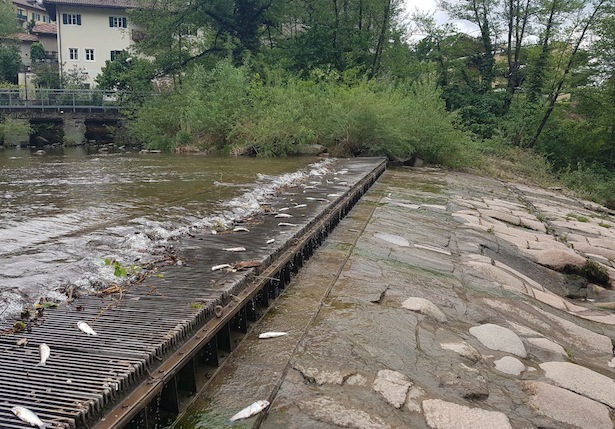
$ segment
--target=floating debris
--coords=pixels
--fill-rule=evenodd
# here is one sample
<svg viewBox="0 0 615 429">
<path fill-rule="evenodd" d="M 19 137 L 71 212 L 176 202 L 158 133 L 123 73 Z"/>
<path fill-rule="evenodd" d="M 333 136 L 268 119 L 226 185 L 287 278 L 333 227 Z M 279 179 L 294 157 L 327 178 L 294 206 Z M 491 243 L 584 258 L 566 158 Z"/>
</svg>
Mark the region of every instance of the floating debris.
<svg viewBox="0 0 615 429">
<path fill-rule="evenodd" d="M 28 340 L 27 338 L 23 338 L 19 340 L 16 343 L 17 346 L 23 347 L 28 344 Z"/>
<path fill-rule="evenodd" d="M 234 264 L 233 267 L 236 270 L 241 270 L 249 268 L 253 268 L 262 265 L 262 261 L 256 260 L 249 260 L 247 261 L 241 261 Z"/>
<path fill-rule="evenodd" d="M 239 420 L 246 419 L 255 415 L 261 412 L 268 407 L 270 403 L 265 400 L 260 400 L 255 402 L 249 406 L 243 409 L 231 417 L 230 420 L 232 422 Z"/>
<path fill-rule="evenodd" d="M 275 218 L 289 218 L 293 217 L 292 215 L 284 213 L 280 213 L 275 216 Z"/>
<path fill-rule="evenodd" d="M 267 240 L 266 244 L 271 244 L 275 242 L 275 239 L 271 239 Z"/>
<path fill-rule="evenodd" d="M 78 323 L 77 321 L 77 327 L 83 332 L 89 335 L 96 336 L 97 334 L 87 323 L 83 321 L 79 321 Z"/>
<path fill-rule="evenodd" d="M 24 422 L 28 423 L 29 425 L 38 427 L 39 429 L 43 429 L 47 428 L 46 424 L 42 422 L 40 418 L 30 410 L 22 406 L 15 406 L 10 409 L 18 418 Z"/>
<path fill-rule="evenodd" d="M 40 361 L 38 365 L 45 365 L 47 360 L 50 356 L 50 348 L 47 344 L 43 343 L 39 345 Z"/>
<path fill-rule="evenodd" d="M 297 226 L 296 224 L 284 222 L 280 222 L 279 224 L 278 222 L 278 226 L 285 226 L 292 227 Z"/>
<path fill-rule="evenodd" d="M 241 252 L 246 251 L 246 248 L 244 247 L 234 247 L 232 248 L 226 248 L 222 249 L 225 251 L 232 252 Z"/>
<path fill-rule="evenodd" d="M 249 232 L 249 229 L 248 229 L 244 227 L 235 227 L 233 230 L 233 232 Z"/>
<path fill-rule="evenodd" d="M 213 266 L 211 269 L 212 271 L 216 271 L 227 268 L 231 268 L 231 265 L 229 264 L 221 264 L 219 265 Z"/>
<path fill-rule="evenodd" d="M 259 339 L 266 339 L 275 338 L 287 335 L 289 334 L 285 332 L 277 332 L 273 331 L 271 332 L 267 332 L 259 334 Z"/>
</svg>

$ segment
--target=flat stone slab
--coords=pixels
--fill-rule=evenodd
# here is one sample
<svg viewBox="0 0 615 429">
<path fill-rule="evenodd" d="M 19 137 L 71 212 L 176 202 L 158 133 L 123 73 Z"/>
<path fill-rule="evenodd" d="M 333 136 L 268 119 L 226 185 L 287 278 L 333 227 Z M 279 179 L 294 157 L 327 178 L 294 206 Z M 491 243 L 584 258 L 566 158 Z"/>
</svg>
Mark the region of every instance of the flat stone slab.
<svg viewBox="0 0 615 429">
<path fill-rule="evenodd" d="M 441 343 L 440 345 L 442 349 L 449 350 L 453 351 L 461 356 L 471 360 L 474 362 L 481 360 L 482 356 L 475 348 L 468 344 L 464 342 L 460 343 Z"/>
<path fill-rule="evenodd" d="M 508 356 L 506 356 L 498 360 L 495 360 L 494 363 L 496 370 L 511 375 L 519 376 L 526 368 L 524 364 L 516 358 Z"/>
<path fill-rule="evenodd" d="M 495 324 L 486 324 L 474 327 L 469 329 L 470 334 L 477 338 L 483 345 L 491 349 L 510 353 L 523 358 L 527 357 L 527 352 L 520 338 L 511 330 Z"/>
<path fill-rule="evenodd" d="M 377 233 L 373 236 L 379 239 L 398 246 L 403 247 L 409 247 L 410 245 L 409 241 L 403 237 L 400 236 L 387 233 Z"/>
<path fill-rule="evenodd" d="M 610 418 L 608 407 L 585 397 L 574 393 L 562 388 L 550 384 L 539 382 L 532 381 L 525 383 L 526 389 L 531 396 L 528 404 L 539 413 L 555 420 L 559 422 L 567 424 L 580 429 L 613 429 L 613 424 Z"/>
<path fill-rule="evenodd" d="M 545 338 L 528 338 L 527 341 L 533 345 L 546 351 L 560 355 L 563 357 L 567 357 L 567 354 L 564 348 L 558 344 L 552 341 Z"/>
<path fill-rule="evenodd" d="M 589 369 L 578 365 L 566 362 L 547 362 L 539 365 L 545 372 L 545 376 L 560 386 L 564 388 L 580 394 L 609 406 L 615 409 L 615 381 L 612 379 Z"/>
<path fill-rule="evenodd" d="M 383 429 L 390 429 L 391 426 L 378 417 L 373 417 L 364 411 L 345 407 L 326 397 L 322 397 L 312 401 L 299 403 L 299 408 L 315 419 L 325 423 L 332 424 L 348 428 Z"/>
<path fill-rule="evenodd" d="M 430 301 L 426 299 L 417 297 L 412 297 L 407 299 L 402 303 L 402 307 L 409 310 L 417 312 L 429 316 L 433 318 L 439 322 L 446 322 L 447 318 L 445 314 L 434 304 Z"/>
<path fill-rule="evenodd" d="M 478 408 L 473 408 L 437 399 L 430 399 L 422 402 L 423 411 L 429 427 L 435 429 L 513 429 L 506 415 L 500 412 L 490 411 Z"/>
<path fill-rule="evenodd" d="M 387 402 L 396 408 L 400 408 L 405 404 L 408 391 L 413 384 L 405 375 L 395 371 L 389 370 L 380 370 L 374 382 L 373 389 L 382 395 Z"/>
</svg>

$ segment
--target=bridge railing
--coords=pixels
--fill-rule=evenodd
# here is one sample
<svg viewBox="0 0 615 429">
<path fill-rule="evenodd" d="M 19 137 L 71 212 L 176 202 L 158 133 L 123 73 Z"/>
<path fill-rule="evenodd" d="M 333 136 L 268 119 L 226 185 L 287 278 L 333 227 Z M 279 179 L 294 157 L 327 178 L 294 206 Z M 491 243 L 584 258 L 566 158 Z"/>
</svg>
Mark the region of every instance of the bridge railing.
<svg viewBox="0 0 615 429">
<path fill-rule="evenodd" d="M 0 109 L 12 111 L 15 110 L 36 110 L 97 111 L 118 110 L 123 108 L 123 102 L 127 96 L 126 92 L 95 90 L 65 89 L 36 89 L 21 87 L 22 88 L 0 89 Z"/>
</svg>

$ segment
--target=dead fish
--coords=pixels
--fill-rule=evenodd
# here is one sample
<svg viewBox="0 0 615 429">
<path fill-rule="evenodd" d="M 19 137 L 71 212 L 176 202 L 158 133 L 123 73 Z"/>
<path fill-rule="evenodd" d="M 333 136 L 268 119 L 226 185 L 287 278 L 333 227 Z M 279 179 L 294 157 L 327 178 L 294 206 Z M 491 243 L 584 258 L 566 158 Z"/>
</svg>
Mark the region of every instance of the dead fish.
<svg viewBox="0 0 615 429">
<path fill-rule="evenodd" d="M 83 332 L 89 335 L 96 336 L 97 334 L 87 323 L 83 321 L 79 321 L 78 323 L 77 321 L 77 327 Z"/>
<path fill-rule="evenodd" d="M 264 339 L 275 338 L 287 335 L 289 334 L 285 332 L 277 332 L 273 331 L 271 332 L 267 332 L 259 334 L 259 339 Z"/>
<path fill-rule="evenodd" d="M 268 407 L 270 403 L 265 400 L 260 400 L 255 402 L 249 406 L 243 409 L 231 417 L 230 420 L 232 422 L 239 420 L 246 419 L 261 412 Z"/>
<path fill-rule="evenodd" d="M 244 227 L 237 227 L 233 229 L 233 232 L 249 232 L 249 229 L 248 229 Z"/>
<path fill-rule="evenodd" d="M 43 343 L 39 345 L 40 361 L 38 365 L 45 365 L 47 360 L 50 356 L 50 349 L 48 345 L 44 343 Z"/>
<path fill-rule="evenodd" d="M 327 197 L 340 197 L 341 195 L 342 194 L 338 194 L 334 193 L 335 194 L 328 194 Z"/>
<path fill-rule="evenodd" d="M 237 270 L 240 270 L 250 268 L 258 267 L 258 266 L 262 265 L 262 261 L 256 260 L 249 260 L 245 261 L 241 261 L 234 264 L 233 268 Z"/>
<path fill-rule="evenodd" d="M 222 249 L 225 251 L 234 252 L 241 252 L 246 251 L 246 248 L 244 247 L 234 247 L 232 248 L 226 248 Z"/>
<path fill-rule="evenodd" d="M 219 265 L 214 266 L 210 269 L 213 271 L 217 271 L 226 268 L 231 268 L 231 265 L 227 264 L 221 264 Z"/>
<path fill-rule="evenodd" d="M 292 227 L 297 226 L 296 224 L 284 222 L 280 222 L 279 224 L 278 222 L 278 226 L 287 226 Z"/>
<path fill-rule="evenodd" d="M 304 208 L 308 206 L 305 204 L 297 204 L 299 205 L 295 205 L 294 208 Z"/>
<path fill-rule="evenodd" d="M 16 342 L 16 345 L 19 346 L 23 347 L 23 346 L 27 345 L 28 341 L 28 339 L 26 338 L 22 338 Z"/>
<path fill-rule="evenodd" d="M 47 428 L 46 424 L 35 414 L 30 410 L 22 406 L 15 406 L 10 409 L 18 418 L 24 422 L 28 423 L 29 425 L 38 427 L 39 429 L 43 429 Z"/>
<path fill-rule="evenodd" d="M 211 234 L 213 235 L 217 235 L 219 233 L 215 230 L 211 230 Z"/>
<path fill-rule="evenodd" d="M 266 244 L 271 244 L 275 242 L 275 239 L 271 239 L 267 240 Z"/>
<path fill-rule="evenodd" d="M 275 216 L 275 218 L 289 218 L 293 217 L 292 215 L 284 213 L 280 213 Z"/>
<path fill-rule="evenodd" d="M 285 207 L 278 209 L 278 212 L 281 212 L 289 210 L 289 207 Z"/>
</svg>

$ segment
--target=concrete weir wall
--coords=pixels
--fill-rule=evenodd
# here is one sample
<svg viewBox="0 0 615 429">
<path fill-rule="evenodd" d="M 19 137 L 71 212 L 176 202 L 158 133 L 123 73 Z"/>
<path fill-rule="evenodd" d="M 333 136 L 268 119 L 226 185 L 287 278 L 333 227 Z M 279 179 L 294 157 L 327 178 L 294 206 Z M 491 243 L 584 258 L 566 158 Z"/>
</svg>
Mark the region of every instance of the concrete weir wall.
<svg viewBox="0 0 615 429">
<path fill-rule="evenodd" d="M 268 210 L 237 222 L 233 227 L 214 234 L 208 228 L 192 231 L 174 244 L 173 263 L 158 265 L 155 274 L 133 284 L 121 285 L 122 293 L 82 295 L 74 304 L 60 307 L 46 314 L 45 319 L 30 331 L 0 337 L 0 366 L 6 374 L 0 398 L 10 403 L 19 403 L 35 412 L 44 422 L 67 428 L 117 429 L 124 428 L 147 429 L 163 427 L 185 410 L 197 393 L 207 386 L 210 379 L 249 330 L 250 325 L 260 319 L 269 306 L 285 288 L 297 271 L 386 168 L 386 160 L 373 158 L 332 160 L 295 187 L 281 189 L 267 201 Z M 20 422 L 6 409 L 0 407 L 0 427 L 27 429 L 28 425 Z M 45 366 L 39 366 L 38 345 L 46 343 L 52 352 Z M 85 335 L 76 328 L 77 322 L 86 320 L 96 332 L 96 336 Z M 29 339 L 25 348 L 14 347 L 21 338 Z M 223 250 L 240 246 L 246 249 L 238 253 Z"/>
</svg>

